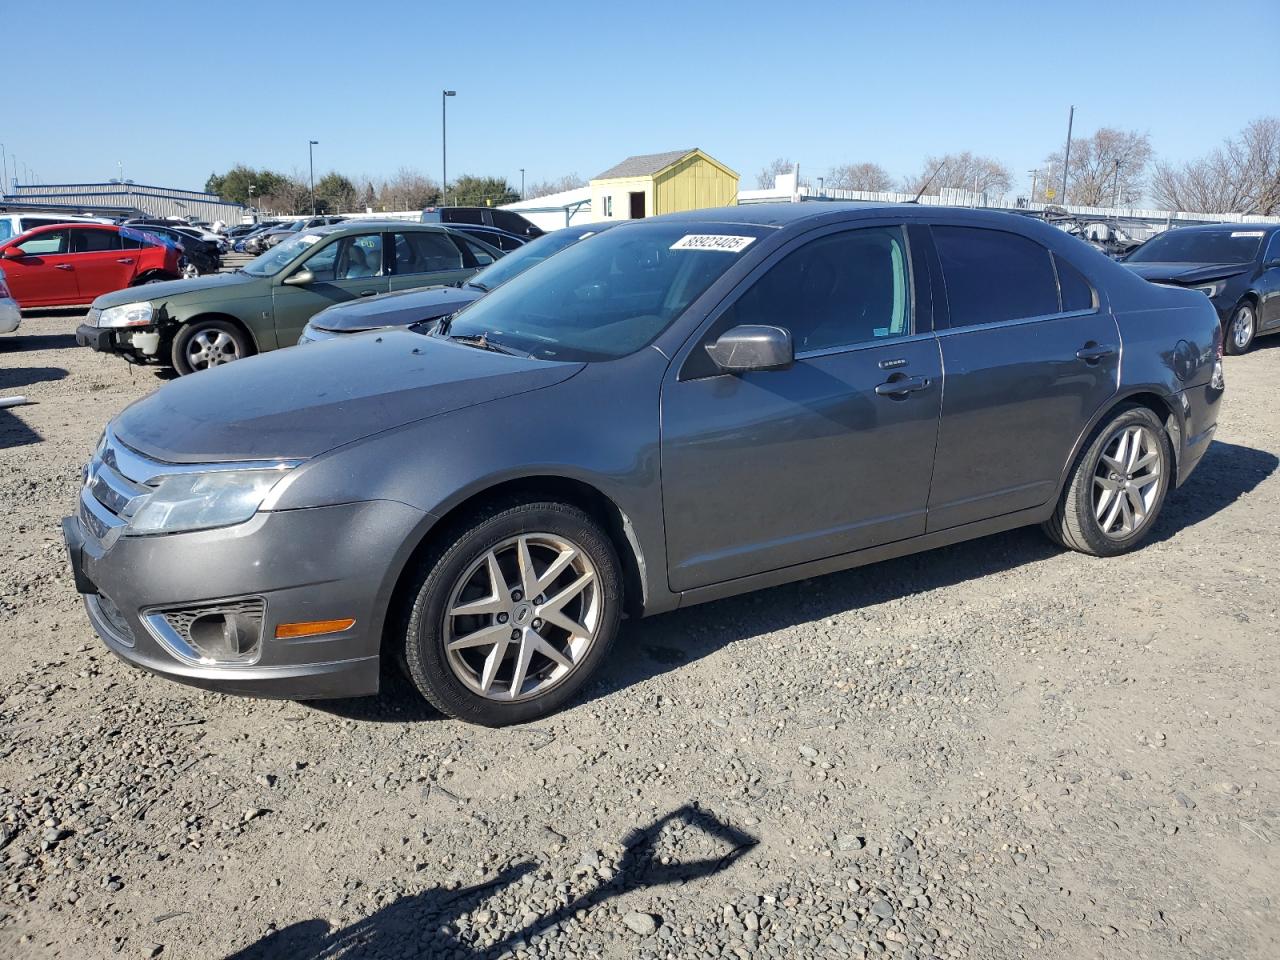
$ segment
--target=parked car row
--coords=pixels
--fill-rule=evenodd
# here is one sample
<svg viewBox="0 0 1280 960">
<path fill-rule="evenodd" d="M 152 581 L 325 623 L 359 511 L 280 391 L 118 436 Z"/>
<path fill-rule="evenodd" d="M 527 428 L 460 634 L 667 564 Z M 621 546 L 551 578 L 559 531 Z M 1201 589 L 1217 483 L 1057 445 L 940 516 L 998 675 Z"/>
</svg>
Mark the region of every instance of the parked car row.
<svg viewBox="0 0 1280 960">
<path fill-rule="evenodd" d="M 624 613 L 636 618 L 1034 523 L 1061 545 L 1100 557 L 1132 551 L 1153 531 L 1167 496 L 1190 476 L 1212 441 L 1224 388 L 1220 318 L 1203 292 L 1153 283 L 1044 222 L 990 212 L 907 205 L 780 204 L 733 207 L 630 221 L 528 250 L 503 282 L 438 320 L 284 350 L 169 383 L 111 421 L 88 465 L 76 510 L 63 524 L 77 591 L 106 646 L 132 664 L 185 683 L 241 694 L 300 698 L 376 693 L 384 664 L 400 663 L 425 699 L 452 716 L 492 726 L 534 720 L 574 698 L 606 659 Z M 479 265 L 478 242 L 439 225 L 390 223 L 322 226 L 280 244 L 241 274 L 100 298 L 88 338 L 170 337 L 181 362 L 193 329 L 220 331 L 207 311 L 241 309 L 264 346 L 293 342 L 304 311 L 329 298 L 351 299 L 444 270 L 465 283 Z M 211 299 L 183 299 L 197 285 Z"/>
</svg>

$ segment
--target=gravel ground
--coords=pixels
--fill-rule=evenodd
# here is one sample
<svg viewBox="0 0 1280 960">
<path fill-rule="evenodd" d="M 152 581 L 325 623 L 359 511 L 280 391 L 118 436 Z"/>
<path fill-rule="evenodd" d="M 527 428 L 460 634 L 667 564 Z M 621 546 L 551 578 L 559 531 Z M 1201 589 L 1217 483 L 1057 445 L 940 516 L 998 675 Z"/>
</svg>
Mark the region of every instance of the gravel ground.
<svg viewBox="0 0 1280 960">
<path fill-rule="evenodd" d="M 0 955 L 7 957 L 518 957 L 1268 958 L 1280 955 L 1280 775 L 1277 770 L 1277 537 L 1280 341 L 1231 360 L 1219 438 L 1195 476 L 1168 504 L 1152 542 L 1136 554 L 1105 562 L 1059 551 L 1030 529 L 626 625 L 607 672 L 577 705 L 535 726 L 493 731 L 439 719 L 400 685 L 376 699 L 312 705 L 239 699 L 198 692 L 128 669 L 96 641 L 73 591 L 57 526 L 75 498 L 79 469 L 106 419 L 160 383 L 155 374 L 74 347 L 75 312 L 26 318 L 20 336 L 0 340 L 0 394 L 26 393 L 39 404 L 0 412 L 0 487 L 10 516 L 0 593 Z"/>
</svg>

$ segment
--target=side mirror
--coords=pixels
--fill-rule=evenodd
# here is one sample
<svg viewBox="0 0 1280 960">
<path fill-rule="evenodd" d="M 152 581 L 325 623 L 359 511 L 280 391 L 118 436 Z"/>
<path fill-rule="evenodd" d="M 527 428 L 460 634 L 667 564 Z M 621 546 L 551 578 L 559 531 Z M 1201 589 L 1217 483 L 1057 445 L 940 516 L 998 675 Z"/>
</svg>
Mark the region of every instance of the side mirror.
<svg viewBox="0 0 1280 960">
<path fill-rule="evenodd" d="M 11 246 L 4 249 L 3 254 L 3 259 L 18 259 L 26 255 L 19 246 Z"/>
<path fill-rule="evenodd" d="M 285 285 L 305 286 L 314 282 L 315 278 L 314 274 L 310 269 L 303 268 L 296 271 L 281 282 Z"/>
<path fill-rule="evenodd" d="M 794 360 L 794 351 L 790 332 L 784 328 L 767 325 L 739 325 L 723 333 L 714 343 L 706 345 L 706 350 L 719 369 L 725 372 L 738 373 L 752 371 L 780 370 L 791 366 Z"/>
</svg>

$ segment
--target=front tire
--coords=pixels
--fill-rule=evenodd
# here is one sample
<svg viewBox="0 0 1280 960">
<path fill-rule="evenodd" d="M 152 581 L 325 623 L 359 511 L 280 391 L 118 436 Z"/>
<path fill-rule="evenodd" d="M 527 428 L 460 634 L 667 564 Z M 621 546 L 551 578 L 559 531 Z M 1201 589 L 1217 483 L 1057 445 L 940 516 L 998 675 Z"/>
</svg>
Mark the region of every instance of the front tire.
<svg viewBox="0 0 1280 960">
<path fill-rule="evenodd" d="M 1256 311 L 1252 303 L 1245 302 L 1239 305 L 1233 313 L 1224 335 L 1226 353 L 1233 355 L 1241 355 L 1248 352 L 1251 348 L 1256 335 Z"/>
<path fill-rule="evenodd" d="M 183 326 L 173 341 L 171 356 L 173 366 L 182 376 L 241 359 L 253 353 L 251 343 L 241 329 L 229 321 L 214 319 L 193 321 Z"/>
<path fill-rule="evenodd" d="M 1079 458 L 1052 518 L 1042 526 L 1046 533 L 1061 546 L 1094 556 L 1113 556 L 1133 550 L 1147 537 L 1154 526 L 1168 492 L 1174 458 L 1165 429 L 1159 418 L 1147 407 L 1124 407 L 1099 428 Z"/>
<path fill-rule="evenodd" d="M 622 594 L 620 567 L 612 542 L 593 519 L 576 507 L 556 502 L 537 502 L 492 509 L 477 515 L 418 565 L 402 639 L 405 665 L 414 685 L 434 707 L 454 718 L 493 727 L 534 720 L 558 709 L 581 689 L 607 655 L 619 628 Z"/>
</svg>

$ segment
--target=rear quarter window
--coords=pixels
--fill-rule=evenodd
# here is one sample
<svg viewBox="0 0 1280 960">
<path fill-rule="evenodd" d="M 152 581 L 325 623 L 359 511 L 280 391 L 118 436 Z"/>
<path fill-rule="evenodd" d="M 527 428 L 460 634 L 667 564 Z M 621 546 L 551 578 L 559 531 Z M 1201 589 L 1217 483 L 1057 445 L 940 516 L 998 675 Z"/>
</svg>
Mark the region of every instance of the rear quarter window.
<svg viewBox="0 0 1280 960">
<path fill-rule="evenodd" d="M 1097 305 L 1095 292 L 1085 277 L 1065 259 L 1055 255 L 1054 260 L 1057 271 L 1063 312 L 1084 311 L 1095 309 Z"/>
</svg>

